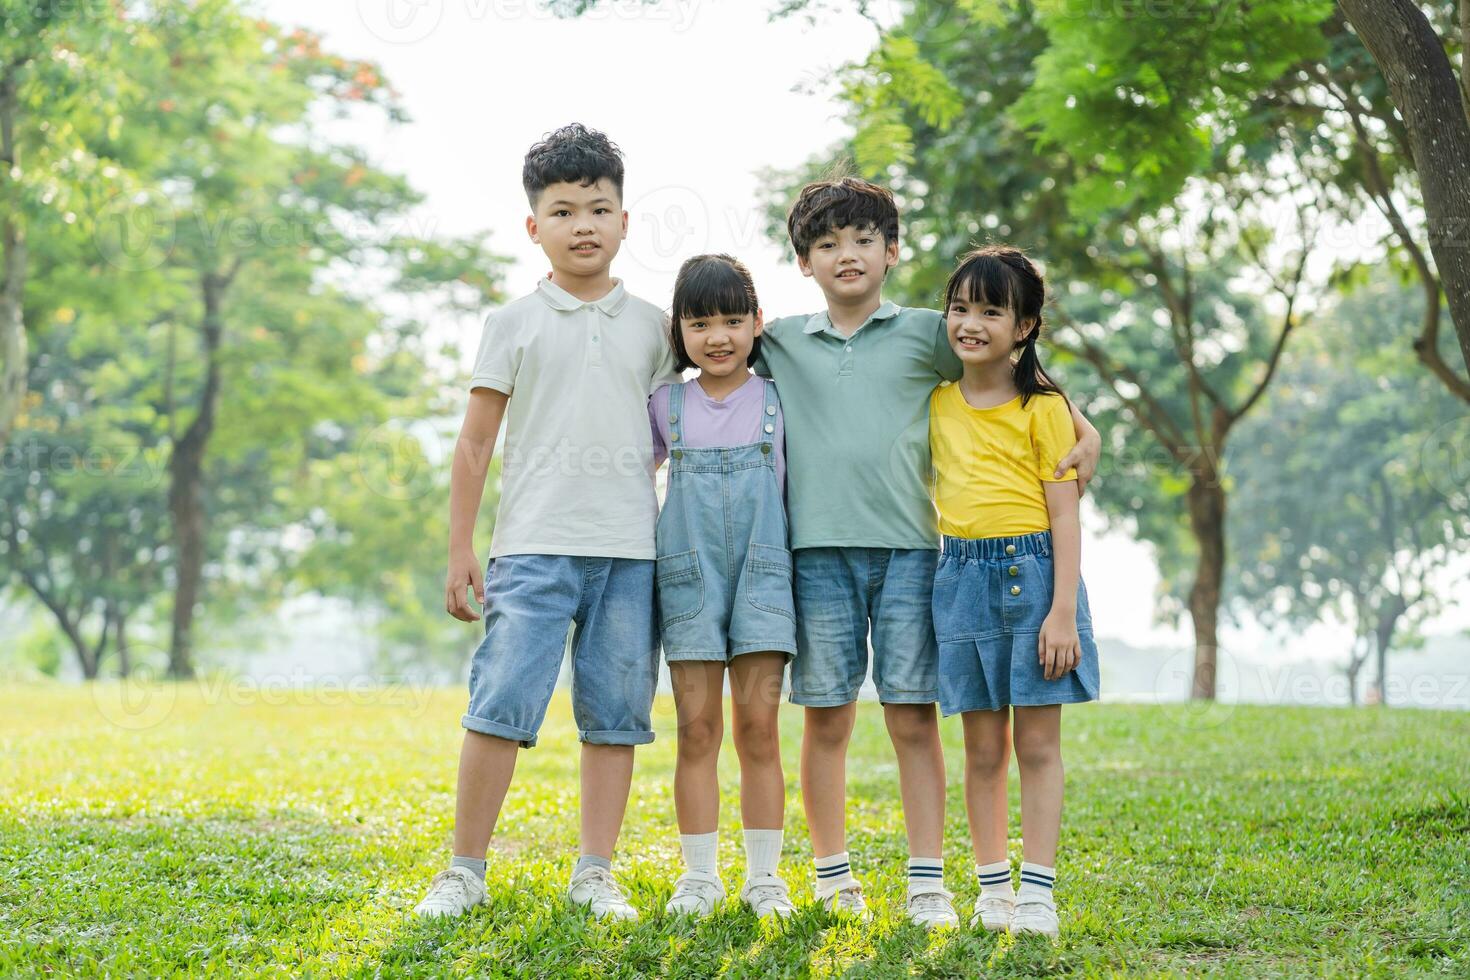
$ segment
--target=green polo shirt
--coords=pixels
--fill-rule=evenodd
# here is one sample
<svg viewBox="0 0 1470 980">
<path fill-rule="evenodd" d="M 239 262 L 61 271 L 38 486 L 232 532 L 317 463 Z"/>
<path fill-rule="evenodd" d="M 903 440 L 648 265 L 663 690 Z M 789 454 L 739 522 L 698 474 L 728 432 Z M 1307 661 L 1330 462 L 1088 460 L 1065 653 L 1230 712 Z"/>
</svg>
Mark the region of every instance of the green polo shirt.
<svg viewBox="0 0 1470 980">
<path fill-rule="evenodd" d="M 934 310 L 905 308 L 886 301 L 848 338 L 833 328 L 827 313 L 780 318 L 766 325 L 756 371 L 776 382 L 784 414 L 787 468 L 787 499 L 792 548 L 827 547 L 936 548 L 939 540 L 936 515 L 930 494 L 929 395 L 941 381 L 959 379 L 963 366 L 948 344 L 944 317 Z"/>
</svg>

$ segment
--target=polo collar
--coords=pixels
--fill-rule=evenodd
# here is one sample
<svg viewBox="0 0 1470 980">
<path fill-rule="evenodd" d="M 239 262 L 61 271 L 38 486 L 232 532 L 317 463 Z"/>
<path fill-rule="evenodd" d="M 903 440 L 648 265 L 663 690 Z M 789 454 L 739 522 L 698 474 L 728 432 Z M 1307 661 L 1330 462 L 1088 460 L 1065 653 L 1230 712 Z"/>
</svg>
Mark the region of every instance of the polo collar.
<svg viewBox="0 0 1470 980">
<path fill-rule="evenodd" d="M 809 334 L 819 333 L 831 326 L 831 322 L 827 311 L 823 310 L 808 319 L 804 328 L 804 333 Z M 884 301 L 865 322 L 863 326 L 872 321 L 889 319 L 897 315 L 900 309 L 893 301 Z"/>
<path fill-rule="evenodd" d="M 628 296 L 622 280 L 614 279 L 612 288 L 604 295 L 596 300 L 588 301 L 581 300 L 554 283 L 549 277 L 540 279 L 537 284 L 538 293 L 553 309 L 569 312 L 591 307 L 608 316 L 616 316 L 626 304 Z"/>
</svg>

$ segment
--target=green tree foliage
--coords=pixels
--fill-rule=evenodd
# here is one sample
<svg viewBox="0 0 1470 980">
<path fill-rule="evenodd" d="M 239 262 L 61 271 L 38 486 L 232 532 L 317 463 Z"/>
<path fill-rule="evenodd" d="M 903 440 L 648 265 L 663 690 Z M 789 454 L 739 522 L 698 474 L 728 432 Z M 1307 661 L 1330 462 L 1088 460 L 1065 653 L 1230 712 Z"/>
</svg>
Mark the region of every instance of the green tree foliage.
<svg viewBox="0 0 1470 980">
<path fill-rule="evenodd" d="M 435 498 L 385 495 L 365 506 L 361 496 L 384 493 L 369 459 L 372 435 L 392 420 L 445 416 L 453 361 L 426 341 L 422 315 L 465 313 L 497 299 L 501 259 L 487 251 L 482 235 L 449 241 L 416 228 L 420 197 L 402 178 L 377 168 L 357 146 L 332 139 L 334 118 L 372 114 L 402 120 L 391 89 L 373 64 L 333 56 L 312 34 L 248 17 L 235 2 L 209 0 L 128 6 L 127 97 L 118 104 L 127 121 L 99 150 L 130 165 L 81 244 L 37 233 L 30 238 L 35 271 L 27 291 L 27 309 L 44 328 L 45 344 L 76 377 L 74 386 L 56 388 L 61 404 L 21 415 L 18 434 L 35 442 L 51 426 L 59 439 L 95 444 L 111 440 L 120 413 L 165 469 L 150 506 L 162 499 L 168 530 L 161 538 L 137 531 L 172 601 L 153 604 L 168 614 L 169 669 L 176 677 L 192 674 L 194 618 L 207 599 L 216 614 L 280 601 L 307 587 L 328 588 L 362 601 L 395 625 L 412 590 L 390 593 L 359 577 L 388 571 L 401 580 L 435 574 L 422 566 L 426 540 L 437 546 L 431 565 L 441 566 L 443 533 L 432 532 Z M 340 527 L 369 523 L 372 561 L 343 553 Z M 335 574 L 301 570 L 313 545 L 330 539 L 339 556 Z M 72 556 L 69 589 L 95 597 L 95 567 Z M 414 317 L 389 313 L 378 298 L 423 294 Z M 52 499 L 57 472 L 44 467 L 27 475 L 41 498 Z M 25 566 L 23 534 L 5 556 L 11 571 Z M 92 428 L 77 422 L 103 407 Z M 34 111 L 43 119 L 52 109 L 42 100 Z"/>
<path fill-rule="evenodd" d="M 1470 492 L 1464 450 L 1470 437 L 1470 414 L 1430 376 L 1416 370 L 1402 340 L 1423 296 L 1381 276 L 1339 303 L 1291 355 L 1264 411 L 1244 425 L 1229 468 L 1239 497 L 1250 502 L 1231 523 L 1232 552 L 1237 556 L 1226 590 L 1233 600 L 1264 622 L 1300 626 L 1332 617 L 1353 628 L 1355 639 L 1345 664 L 1356 700 L 1358 672 L 1373 658 L 1379 699 L 1385 698 L 1388 655 L 1413 642 L 1415 627 L 1457 599 L 1446 568 L 1470 550 Z"/>
</svg>

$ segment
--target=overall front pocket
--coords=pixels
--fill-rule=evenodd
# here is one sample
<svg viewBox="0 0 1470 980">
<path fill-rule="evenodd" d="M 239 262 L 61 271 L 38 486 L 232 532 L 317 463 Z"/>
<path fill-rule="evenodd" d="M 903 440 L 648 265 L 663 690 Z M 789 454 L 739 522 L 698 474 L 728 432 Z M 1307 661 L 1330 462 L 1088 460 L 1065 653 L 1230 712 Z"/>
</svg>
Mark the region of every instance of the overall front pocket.
<svg viewBox="0 0 1470 980">
<path fill-rule="evenodd" d="M 762 611 L 784 616 L 795 622 L 795 612 L 793 595 L 791 554 L 786 548 L 751 543 L 746 560 L 744 574 L 746 596 L 751 605 Z"/>
<path fill-rule="evenodd" d="M 666 627 L 694 618 L 702 610 L 704 602 L 704 586 L 696 550 L 656 558 L 656 588 L 661 627 Z"/>
</svg>

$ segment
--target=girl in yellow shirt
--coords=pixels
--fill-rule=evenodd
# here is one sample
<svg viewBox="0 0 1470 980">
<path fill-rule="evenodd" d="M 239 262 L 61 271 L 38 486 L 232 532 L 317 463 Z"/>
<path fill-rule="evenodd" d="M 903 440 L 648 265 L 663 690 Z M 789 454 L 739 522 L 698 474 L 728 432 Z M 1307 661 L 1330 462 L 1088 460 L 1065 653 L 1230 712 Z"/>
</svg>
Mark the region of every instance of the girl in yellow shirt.
<svg viewBox="0 0 1470 980">
<path fill-rule="evenodd" d="M 1042 328 L 1045 287 L 1042 275 L 1020 249 L 990 245 L 966 254 L 947 284 L 945 308 L 949 342 L 963 363 L 963 378 L 936 389 L 931 398 L 930 442 L 936 474 L 935 497 L 943 539 L 933 591 L 933 616 L 940 649 L 940 704 L 944 715 L 962 714 L 966 752 L 965 794 L 980 887 L 972 923 L 993 930 L 1057 935 L 1058 921 L 1052 891 L 1064 785 L 1060 740 L 1060 705 L 1098 699 L 1098 656 L 1080 567 L 1079 490 L 1074 469 L 1057 476 L 1054 469 L 1076 441 L 1066 398 L 1040 366 L 1035 345 Z M 1012 717 L 1022 796 L 1023 857 L 1020 892 L 1013 892 L 1007 855 L 1007 787 Z"/>
</svg>

